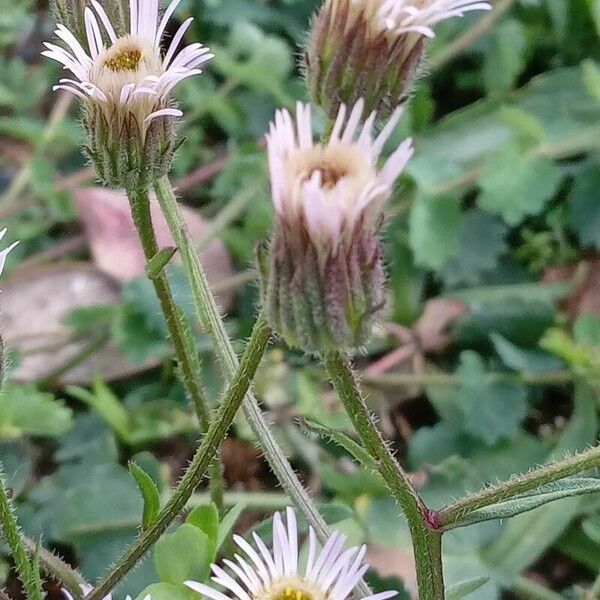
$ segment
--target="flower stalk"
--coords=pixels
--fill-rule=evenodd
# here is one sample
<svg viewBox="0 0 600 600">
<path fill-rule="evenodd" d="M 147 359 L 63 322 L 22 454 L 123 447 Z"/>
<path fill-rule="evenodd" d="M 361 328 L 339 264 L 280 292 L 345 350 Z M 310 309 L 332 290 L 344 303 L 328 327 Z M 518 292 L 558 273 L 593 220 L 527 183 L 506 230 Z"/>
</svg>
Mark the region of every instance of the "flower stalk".
<svg viewBox="0 0 600 600">
<path fill-rule="evenodd" d="M 324 352 L 323 360 L 333 385 L 345 408 L 363 445 L 375 460 L 378 470 L 400 506 L 408 522 L 411 534 L 417 575 L 419 600 L 444 600 L 445 595 L 443 578 L 441 549 L 442 535 L 429 527 L 428 520 L 430 513 L 412 484 L 408 476 L 395 459 L 382 437 L 375 424 L 360 390 L 352 370 L 340 352 Z"/>
<path fill-rule="evenodd" d="M 182 311 L 176 304 L 165 272 L 162 270 L 153 276 L 151 280 L 160 303 L 179 366 L 179 373 L 186 392 L 195 409 L 202 433 L 206 432 L 209 426 L 209 407 L 199 378 L 200 370 L 200 363 L 192 332 Z M 133 218 L 148 264 L 160 251 L 157 242 L 152 221 L 149 197 L 147 191 L 134 189 L 128 192 Z M 210 485 L 212 498 L 221 512 L 223 507 L 223 477 L 218 458 L 211 467 Z"/>
<path fill-rule="evenodd" d="M 138 562 L 157 541 L 185 506 L 205 474 L 228 431 L 254 378 L 271 336 L 271 330 L 263 319 L 259 317 L 240 363 L 239 368 L 233 378 L 207 431 L 203 436 L 199 448 L 169 501 L 161 511 L 153 525 L 141 534 L 106 577 L 98 585 L 95 589 L 86 596 L 86 600 L 101 600 L 135 567 Z"/>
<path fill-rule="evenodd" d="M 163 212 L 180 253 L 186 273 L 192 289 L 192 295 L 197 316 L 204 330 L 214 339 L 216 352 L 227 379 L 232 379 L 238 367 L 238 360 L 226 330 L 207 278 L 192 241 L 168 177 L 164 177 L 155 183 L 155 191 Z M 314 529 L 319 540 L 324 544 L 331 534 L 327 525 L 314 503 L 302 485 L 278 443 L 265 419 L 253 393 L 249 390 L 244 402 L 244 414 L 269 464 L 280 484 L 307 521 Z M 362 581 L 357 587 L 364 596 L 370 595 L 370 588 Z"/>
</svg>

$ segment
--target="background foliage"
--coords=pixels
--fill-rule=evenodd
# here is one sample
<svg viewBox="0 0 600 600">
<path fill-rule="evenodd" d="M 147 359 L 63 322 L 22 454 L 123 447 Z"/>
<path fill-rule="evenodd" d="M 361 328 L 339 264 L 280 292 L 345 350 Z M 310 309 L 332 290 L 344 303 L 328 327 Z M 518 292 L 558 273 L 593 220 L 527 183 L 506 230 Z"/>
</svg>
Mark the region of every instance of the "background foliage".
<svg viewBox="0 0 600 600">
<path fill-rule="evenodd" d="M 357 361 L 382 425 L 433 507 L 510 474 L 598 442 L 600 354 L 600 152 L 600 4 L 595 0 L 498 0 L 493 13 L 444 23 L 429 49 L 429 59 L 397 137 L 413 134 L 417 153 L 392 202 L 386 234 L 389 280 L 388 322 Z M 120 248 L 86 226 L 78 195 L 93 179 L 78 150 L 82 137 L 75 109 L 50 92 L 59 68 L 39 57 L 41 42 L 52 34 L 52 20 L 43 2 L 0 0 L 0 220 L 21 243 L 0 309 L 10 313 L 10 290 L 19 285 L 18 310 L 45 322 L 48 305 L 65 302 L 62 320 L 83 347 L 76 363 L 107 345 L 134 366 L 116 379 L 97 366 L 70 381 L 71 363 L 43 375 L 21 373 L 0 401 L 0 454 L 27 534 L 67 557 L 90 581 L 100 576 L 134 535 L 141 521 L 141 493 L 126 464 L 132 458 L 151 476 L 164 499 L 194 449 L 196 424 L 171 367 L 164 325 L 150 286 L 142 276 L 111 288 L 110 301 L 91 297 L 78 310 L 50 286 L 43 302 L 31 289 L 72 268 L 106 269 L 94 247 L 95 235 L 103 238 L 102 252 L 118 264 Z M 264 153 L 259 142 L 275 109 L 305 98 L 297 59 L 317 0 L 209 0 L 184 3 L 177 17 L 195 16 L 190 38 L 206 40 L 216 55 L 203 76 L 182 84 L 179 99 L 186 113 L 181 130 L 187 139 L 178 154 L 173 178 L 179 181 L 184 201 L 209 222 L 206 238 L 220 236 L 234 264 L 224 285 L 234 297 L 228 308 L 228 325 L 240 342 L 248 334 L 255 316 L 254 247 L 269 236 L 271 217 Z M 409 591 L 413 585 L 407 530 L 380 479 L 358 466 L 339 440 L 350 425 L 329 390 L 322 369 L 305 358 L 274 345 L 260 373 L 257 392 L 295 466 L 322 502 L 325 516 L 357 542 L 367 541 L 379 576 L 400 579 Z M 485 600 L 508 597 L 581 598 L 600 575 L 600 497 L 569 498 L 502 523 L 481 524 L 446 535 L 444 547 L 448 584 L 479 576 L 491 579 L 470 597 Z M 185 597 L 179 583 L 202 572 L 222 544 L 205 507 L 162 540 L 153 554 L 126 582 L 123 590 L 135 594 L 150 583 L 162 581 L 152 597 Z M 257 524 L 268 510 L 287 505 L 252 443 L 248 427 L 240 417 L 224 451 L 231 520 L 243 512 L 239 531 Z M 222 386 L 209 341 L 199 335 L 207 390 L 216 399 Z M 11 362 L 17 375 L 27 353 L 44 357 L 53 350 L 44 345 L 25 350 L 18 343 Z M 171 274 L 183 310 L 190 306 L 182 275 L 176 265 Z M 7 560 L 1 560 L 0 577 L 17 594 Z M 193 505 L 204 506 L 207 497 L 199 490 Z M 189 553 L 204 557 L 198 561 L 183 560 Z"/>
</svg>

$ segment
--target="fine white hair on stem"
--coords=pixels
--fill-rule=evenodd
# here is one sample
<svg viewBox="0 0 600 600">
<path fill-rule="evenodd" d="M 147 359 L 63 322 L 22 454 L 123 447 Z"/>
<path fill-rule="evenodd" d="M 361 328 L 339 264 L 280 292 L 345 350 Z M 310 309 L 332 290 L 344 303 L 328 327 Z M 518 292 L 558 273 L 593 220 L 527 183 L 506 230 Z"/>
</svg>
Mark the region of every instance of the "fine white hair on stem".
<svg viewBox="0 0 600 600">
<path fill-rule="evenodd" d="M 212 565 L 212 582 L 224 591 L 201 582 L 191 581 L 184 582 L 187 586 L 211 600 L 274 600 L 280 598 L 284 600 L 345 600 L 355 588 L 368 569 L 368 565 L 364 562 L 366 546 L 344 549 L 346 537 L 335 531 L 319 551 L 313 529 L 309 528 L 307 561 L 303 567 L 299 558 L 299 536 L 295 512 L 287 507 L 285 521 L 278 512 L 273 516 L 272 549 L 254 532 L 255 548 L 241 536 L 234 536 L 234 540 L 242 553 L 235 555 L 235 562 L 227 560 L 223 562 L 230 572 L 217 565 Z M 395 590 L 368 595 L 360 600 L 386 600 L 398 594 Z"/>
</svg>

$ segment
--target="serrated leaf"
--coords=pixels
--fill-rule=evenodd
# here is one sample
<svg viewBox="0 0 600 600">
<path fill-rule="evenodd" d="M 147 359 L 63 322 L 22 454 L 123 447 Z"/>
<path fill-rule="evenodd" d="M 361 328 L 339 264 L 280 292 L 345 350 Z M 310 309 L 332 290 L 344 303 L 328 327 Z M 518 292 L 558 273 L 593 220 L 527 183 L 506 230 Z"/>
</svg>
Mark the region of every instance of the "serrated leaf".
<svg viewBox="0 0 600 600">
<path fill-rule="evenodd" d="M 554 162 L 548 159 L 525 154 L 516 145 L 510 144 L 488 159 L 484 165 L 479 182 L 482 191 L 479 200 L 479 206 L 491 213 L 500 215 L 510 225 L 515 226 L 521 223 L 525 217 L 539 214 L 547 203 L 555 194 L 561 181 L 561 172 Z"/>
<path fill-rule="evenodd" d="M 476 352 L 466 351 L 461 354 L 461 363 L 456 372 L 459 383 L 459 389 L 458 396 L 460 400 L 459 407 L 463 415 L 465 430 L 491 446 L 502 438 L 510 438 L 517 434 L 521 422 L 527 414 L 526 392 L 522 385 L 507 382 L 490 380 L 487 375 L 484 362 Z"/>
<path fill-rule="evenodd" d="M 344 433 L 330 428 L 308 419 L 304 419 L 303 423 L 307 429 L 323 438 L 331 440 L 343 448 L 360 463 L 364 466 L 369 468 L 376 469 L 376 465 L 372 456 L 359 444 Z"/>
<path fill-rule="evenodd" d="M 516 79 L 526 65 L 525 44 L 526 46 L 525 32 L 522 23 L 515 19 L 509 18 L 504 20 L 493 29 L 489 48 L 483 70 L 484 81 L 487 89 L 490 93 L 504 93 L 512 88 Z"/>
<path fill-rule="evenodd" d="M 446 591 L 446 600 L 461 600 L 482 587 L 491 579 L 483 576 L 461 582 L 449 587 Z"/>
<path fill-rule="evenodd" d="M 410 244 L 416 264 L 438 271 L 456 253 L 459 247 L 459 238 L 463 217 L 458 199 L 451 196 L 438 196 L 434 197 L 418 196 L 415 200 L 411 209 L 409 224 L 410 228 L 409 235 Z"/>
<path fill-rule="evenodd" d="M 187 580 L 191 580 L 203 582 L 208 578 L 210 565 L 214 558 L 214 546 L 205 533 L 193 525 L 189 524 L 182 524 L 173 533 L 165 535 L 156 543 L 154 550 L 154 558 L 156 570 L 162 582 L 174 584 L 181 584 Z"/>
<path fill-rule="evenodd" d="M 509 229 L 496 217 L 475 209 L 470 211 L 466 214 L 461 228 L 457 254 L 450 259 L 445 266 L 442 274 L 447 285 L 455 287 L 461 284 L 474 285 L 478 284 L 483 273 L 494 269 L 500 256 L 506 251 L 505 239 Z"/>
<path fill-rule="evenodd" d="M 452 529 L 486 521 L 507 519 L 533 510 L 557 500 L 600 492 L 600 479 L 594 478 L 574 478 L 563 480 L 546 485 L 533 492 L 523 495 L 480 509 L 471 512 L 462 520 L 452 525 Z"/>
<path fill-rule="evenodd" d="M 155 522 L 160 510 L 160 493 L 153 480 L 146 472 L 133 461 L 129 462 L 129 469 L 137 484 L 143 499 L 142 527 L 145 531 Z"/>
<path fill-rule="evenodd" d="M 577 175 L 569 200 L 570 221 L 573 228 L 577 234 L 582 245 L 589 245 L 600 249 L 600 203 L 598 199 L 598 191 L 600 187 L 600 165 L 590 164 Z"/>
</svg>

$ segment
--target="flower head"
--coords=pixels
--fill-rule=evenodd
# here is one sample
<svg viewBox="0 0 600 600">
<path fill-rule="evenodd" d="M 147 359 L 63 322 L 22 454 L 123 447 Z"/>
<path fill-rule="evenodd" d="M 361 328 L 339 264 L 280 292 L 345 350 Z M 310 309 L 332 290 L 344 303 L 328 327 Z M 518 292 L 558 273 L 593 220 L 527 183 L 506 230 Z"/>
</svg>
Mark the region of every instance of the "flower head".
<svg viewBox="0 0 600 600">
<path fill-rule="evenodd" d="M 5 266 L 6 260 L 9 254 L 20 242 L 16 241 L 8 247 L 0 251 L 0 274 L 1 276 Z M 3 228 L 5 229 L 0 230 L 0 241 L 2 240 L 7 232 L 7 228 Z"/>
<path fill-rule="evenodd" d="M 365 99 L 367 111 L 393 108 L 404 100 L 409 93 L 422 58 L 425 38 L 435 37 L 434 28 L 439 22 L 454 17 L 460 17 L 470 11 L 491 9 L 490 2 L 482 0 L 326 0 L 314 21 L 305 60 L 308 85 L 314 102 L 324 107 L 330 117 L 334 117 L 341 103 L 354 104 L 360 97 Z"/>
<path fill-rule="evenodd" d="M 93 586 L 85 584 L 80 585 L 82 593 L 86 595 L 93 590 Z M 64 588 L 62 588 L 61 591 L 66 600 L 74 600 L 74 598 L 70 592 Z M 103 600 L 112 600 L 112 594 L 108 594 Z M 144 600 L 151 600 L 151 595 L 144 596 Z M 126 596 L 126 600 L 132 600 L 130 595 Z"/>
<path fill-rule="evenodd" d="M 305 567 L 301 568 L 299 558 L 299 541 L 295 513 L 288 507 L 286 524 L 277 512 L 273 518 L 273 550 L 269 551 L 264 541 L 254 532 L 255 547 L 239 536 L 233 538 L 244 555 L 235 554 L 235 561 L 225 560 L 224 565 L 230 569 L 230 573 L 216 565 L 212 566 L 213 577 L 212 581 L 224 589 L 224 593 L 202 583 L 191 581 L 186 582 L 186 586 L 213 600 L 346 600 L 369 568 L 364 562 L 366 547 L 356 547 L 344 550 L 345 537 L 335 531 L 318 552 L 314 531 L 310 527 L 308 539 L 308 554 Z M 396 591 L 388 591 L 369 596 L 361 600 L 385 600 L 396 595 Z"/>
<path fill-rule="evenodd" d="M 62 89 L 74 94 L 84 101 L 84 121 L 89 134 L 88 151 L 101 177 L 109 185 L 122 186 L 127 175 L 140 171 L 154 177 L 162 175 L 168 168 L 174 149 L 172 119 L 183 115 L 181 111 L 173 106 L 170 92 L 182 81 L 202 72 L 199 67 L 213 56 L 208 49 L 199 43 L 188 45 L 178 52 L 181 42 L 193 19 L 187 19 L 179 28 L 165 53 L 161 52 L 161 42 L 168 23 L 181 0 L 173 0 L 159 21 L 159 0 L 129 0 L 129 33 L 119 36 L 107 13 L 97 0 L 91 0 L 91 6 L 84 10 L 87 44 L 82 44 L 70 30 L 60 23 L 55 32 L 67 48 L 47 42 L 44 55 L 62 64 L 73 77 L 61 79 L 54 89 Z"/>
<path fill-rule="evenodd" d="M 267 316 L 273 328 L 290 344 L 311 352 L 334 348 L 354 348 L 364 343 L 368 337 L 373 319 L 384 303 L 384 277 L 378 233 L 382 225 L 385 201 L 390 197 L 395 182 L 413 153 L 411 140 L 407 139 L 394 151 L 382 167 L 378 169 L 378 158 L 400 118 L 402 110 L 398 108 L 376 139 L 372 135 L 375 113 L 370 114 L 363 127 L 359 126 L 365 105 L 361 99 L 352 109 L 348 117 L 345 104 L 341 107 L 328 142 L 324 144 L 313 141 L 310 105 L 299 104 L 295 122 L 286 110 L 278 111 L 267 136 L 268 155 L 273 200 L 277 221 L 268 268 L 263 269 L 263 299 Z"/>
</svg>

